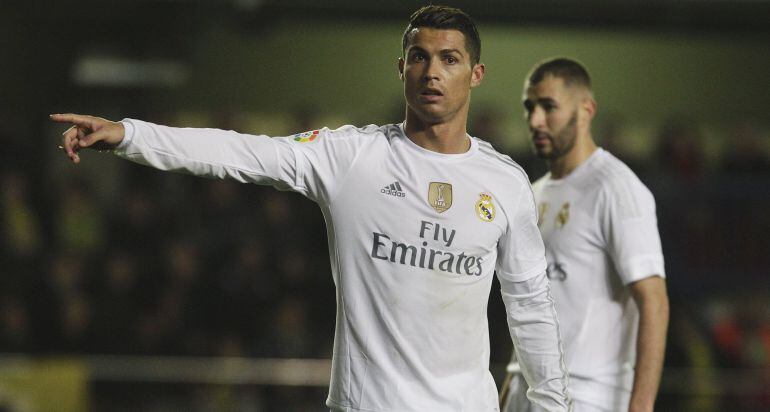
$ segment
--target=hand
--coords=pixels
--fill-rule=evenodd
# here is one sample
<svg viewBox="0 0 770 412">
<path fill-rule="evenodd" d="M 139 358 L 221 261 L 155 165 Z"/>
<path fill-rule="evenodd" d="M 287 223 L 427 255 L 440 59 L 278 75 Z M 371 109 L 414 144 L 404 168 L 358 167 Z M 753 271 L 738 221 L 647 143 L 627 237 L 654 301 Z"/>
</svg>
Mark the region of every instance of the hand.
<svg viewBox="0 0 770 412">
<path fill-rule="evenodd" d="M 77 151 L 85 148 L 89 148 L 97 150 L 109 150 L 113 149 L 123 140 L 125 133 L 124 127 L 122 123 L 91 116 L 74 114 L 53 114 L 49 117 L 55 122 L 72 124 L 72 126 L 63 133 L 61 147 L 66 153 L 73 163 L 80 163 L 80 158 Z"/>
</svg>

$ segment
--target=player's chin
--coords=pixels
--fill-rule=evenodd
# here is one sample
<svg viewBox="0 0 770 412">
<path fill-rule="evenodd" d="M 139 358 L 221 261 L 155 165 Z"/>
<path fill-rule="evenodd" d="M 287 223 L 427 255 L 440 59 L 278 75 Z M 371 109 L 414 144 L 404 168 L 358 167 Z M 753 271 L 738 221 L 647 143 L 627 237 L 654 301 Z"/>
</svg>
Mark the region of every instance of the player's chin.
<svg viewBox="0 0 770 412">
<path fill-rule="evenodd" d="M 551 159 L 553 153 L 551 149 L 545 148 L 535 147 L 534 150 L 535 155 L 539 158 L 544 160 L 548 160 Z"/>
<path fill-rule="evenodd" d="M 419 106 L 419 110 L 417 111 L 423 121 L 431 123 L 440 123 L 445 121 L 448 117 L 448 113 L 444 108 L 439 105 L 435 104 L 423 104 Z"/>
</svg>

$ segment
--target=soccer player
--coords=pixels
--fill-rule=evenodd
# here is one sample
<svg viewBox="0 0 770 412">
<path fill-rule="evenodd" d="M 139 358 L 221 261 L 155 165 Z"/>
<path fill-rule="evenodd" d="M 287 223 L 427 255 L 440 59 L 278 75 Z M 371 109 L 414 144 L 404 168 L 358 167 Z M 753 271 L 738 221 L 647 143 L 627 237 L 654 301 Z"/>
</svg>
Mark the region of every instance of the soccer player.
<svg viewBox="0 0 770 412">
<path fill-rule="evenodd" d="M 81 148 L 110 148 L 117 156 L 160 169 L 272 186 L 301 193 L 318 204 L 326 220 L 332 272 L 336 287 L 337 313 L 330 390 L 326 403 L 333 411 L 498 411 L 497 391 L 489 369 L 489 342 L 486 312 L 493 272 L 501 282 L 511 333 L 531 385 L 530 399 L 551 411 L 567 410 L 566 379 L 553 302 L 549 293 L 544 248 L 537 227 L 534 199 L 526 175 L 511 159 L 496 152 L 489 144 L 465 133 L 471 89 L 481 84 L 486 67 L 480 63 L 480 39 L 473 21 L 461 10 L 439 6 L 426 6 L 413 14 L 403 36 L 403 57 L 397 63 L 406 102 L 406 120 L 401 124 L 314 130 L 286 137 L 272 138 L 211 129 L 172 128 L 129 119 L 118 122 L 74 114 L 51 115 L 54 121 L 74 124 L 63 136 L 63 148 L 73 162 L 78 163 Z"/>
<path fill-rule="evenodd" d="M 524 84 L 523 102 L 535 151 L 538 157 L 546 161 L 550 171 L 533 184 L 539 215 L 538 225 L 545 243 L 552 292 L 560 318 L 560 327 L 569 377 L 569 386 L 575 412 L 594 411 L 652 411 L 660 380 L 668 319 L 668 306 L 663 259 L 657 225 L 654 198 L 648 189 L 624 163 L 595 144 L 590 128 L 596 109 L 588 72 L 579 62 L 565 58 L 556 58 L 536 64 Z M 526 398 L 527 384 L 522 379 L 514 353 L 506 411 L 538 411 Z"/>
</svg>

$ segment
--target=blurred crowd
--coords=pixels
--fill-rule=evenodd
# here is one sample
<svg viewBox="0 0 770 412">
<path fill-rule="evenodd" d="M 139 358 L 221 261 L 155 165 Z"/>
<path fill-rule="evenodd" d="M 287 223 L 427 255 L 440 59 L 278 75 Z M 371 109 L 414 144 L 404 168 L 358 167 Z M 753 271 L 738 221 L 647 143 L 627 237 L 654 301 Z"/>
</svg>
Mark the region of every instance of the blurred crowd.
<svg viewBox="0 0 770 412">
<path fill-rule="evenodd" d="M 0 191 L 0 352 L 45 355 L 92 354 L 330 358 L 336 306 L 322 215 L 313 203 L 296 194 L 228 181 L 215 181 L 159 172 L 100 154 L 86 155 L 85 162 L 101 157 L 115 169 L 111 179 L 92 173 L 70 173 L 46 164 L 37 146 L 10 143 L 3 152 Z M 654 149 L 643 155 L 626 150 L 622 126 L 606 124 L 594 132 L 600 142 L 632 167 L 655 194 L 668 275 L 672 309 L 667 367 L 770 369 L 770 292 L 767 279 L 770 256 L 765 234 L 770 233 L 770 162 L 767 131 L 748 121 L 733 126 L 716 155 L 705 153 L 703 131 L 696 123 L 679 119 L 665 122 L 651 138 Z M 534 179 L 546 168 L 526 150 L 509 151 L 498 113 L 482 111 L 472 119 L 470 133 L 491 141 L 522 164 Z M 494 362 L 506 362 L 510 345 L 498 295 L 493 289 L 490 310 Z M 766 377 L 754 383 L 756 396 L 732 401 L 763 408 L 770 408 L 770 386 Z M 1 129 L 3 142 L 20 141 Z M 320 406 L 324 390 L 312 399 Z M 286 130 L 286 135 L 305 130 Z"/>
</svg>

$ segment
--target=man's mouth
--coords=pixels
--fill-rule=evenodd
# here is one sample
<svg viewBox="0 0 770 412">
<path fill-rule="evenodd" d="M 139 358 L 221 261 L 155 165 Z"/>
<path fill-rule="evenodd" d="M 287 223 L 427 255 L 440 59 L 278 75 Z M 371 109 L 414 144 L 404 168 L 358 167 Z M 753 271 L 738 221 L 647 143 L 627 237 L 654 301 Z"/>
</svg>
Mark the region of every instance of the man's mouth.
<svg viewBox="0 0 770 412">
<path fill-rule="evenodd" d="M 547 144 L 550 140 L 550 136 L 547 134 L 542 132 L 538 133 L 537 132 L 532 134 L 532 140 L 535 145 L 542 145 Z"/>
<path fill-rule="evenodd" d="M 421 89 L 419 96 L 421 101 L 425 103 L 437 103 L 443 98 L 443 94 L 440 90 L 431 88 Z"/>
<path fill-rule="evenodd" d="M 421 96 L 424 100 L 431 101 L 435 101 L 444 96 L 444 93 L 441 93 L 441 91 L 437 89 L 427 88 L 429 89 L 422 89 L 420 92 L 420 98 Z"/>
</svg>

